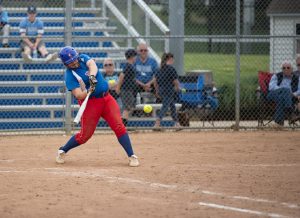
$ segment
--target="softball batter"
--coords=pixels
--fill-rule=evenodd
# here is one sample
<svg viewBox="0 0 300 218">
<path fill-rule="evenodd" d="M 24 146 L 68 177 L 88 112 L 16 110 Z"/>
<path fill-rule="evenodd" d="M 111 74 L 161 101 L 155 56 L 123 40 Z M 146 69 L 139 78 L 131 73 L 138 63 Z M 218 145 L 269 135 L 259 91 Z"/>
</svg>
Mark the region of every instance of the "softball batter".
<svg viewBox="0 0 300 218">
<path fill-rule="evenodd" d="M 132 148 L 130 139 L 121 118 L 120 110 L 118 105 L 114 98 L 109 93 L 109 88 L 108 84 L 104 79 L 102 75 L 98 70 L 96 63 L 88 55 L 82 54 L 78 54 L 74 48 L 68 46 L 61 49 L 59 53 L 60 59 L 67 68 L 65 74 L 65 81 L 67 89 L 71 92 L 78 101 L 80 105 L 87 95 L 88 90 L 92 91 L 85 110 L 81 118 L 81 128 L 80 132 L 72 136 L 64 146 L 60 147 L 56 158 L 56 162 L 62 164 L 65 162 L 65 154 L 70 150 L 88 141 L 92 136 L 101 117 L 103 117 L 111 128 L 115 133 L 119 142 L 126 152 L 129 158 L 129 166 L 135 167 L 139 165 L 138 157 L 134 153 Z M 78 81 L 74 75 L 74 72 L 82 78 Z"/>
</svg>

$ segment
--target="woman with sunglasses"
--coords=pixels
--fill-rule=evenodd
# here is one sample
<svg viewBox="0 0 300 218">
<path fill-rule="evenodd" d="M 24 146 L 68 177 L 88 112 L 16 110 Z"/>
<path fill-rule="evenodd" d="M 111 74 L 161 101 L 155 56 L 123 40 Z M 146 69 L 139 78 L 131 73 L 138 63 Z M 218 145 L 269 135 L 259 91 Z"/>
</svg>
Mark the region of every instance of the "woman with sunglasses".
<svg viewBox="0 0 300 218">
<path fill-rule="evenodd" d="M 139 165 L 138 158 L 134 154 L 131 144 L 131 142 L 125 127 L 122 121 L 119 107 L 116 101 L 108 92 L 109 86 L 98 69 L 95 61 L 85 54 L 78 54 L 74 48 L 68 46 L 61 49 L 59 53 L 59 56 L 61 60 L 66 67 L 65 78 L 65 82 L 68 90 L 71 91 L 74 96 L 78 101 L 80 105 L 86 97 L 88 90 L 92 92 L 87 103 L 85 110 L 81 118 L 81 128 L 80 132 L 72 136 L 66 144 L 59 148 L 56 160 L 57 163 L 62 164 L 65 162 L 65 154 L 70 150 L 88 141 L 93 134 L 101 117 L 104 119 L 115 133 L 119 142 L 126 152 L 129 158 L 129 166 L 135 167 Z"/>
</svg>

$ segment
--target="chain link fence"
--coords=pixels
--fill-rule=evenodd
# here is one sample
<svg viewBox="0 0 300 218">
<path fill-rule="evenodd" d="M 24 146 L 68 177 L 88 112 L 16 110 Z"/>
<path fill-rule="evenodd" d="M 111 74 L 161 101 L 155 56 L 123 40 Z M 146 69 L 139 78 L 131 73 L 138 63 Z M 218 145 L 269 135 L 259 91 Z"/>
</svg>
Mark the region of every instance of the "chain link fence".
<svg viewBox="0 0 300 218">
<path fill-rule="evenodd" d="M 296 1 L 263 0 L 198 0 L 173 1 L 163 0 L 126 0 L 44 1 L 3 1 L 1 14 L 8 13 L 9 34 L 7 38 L 7 26 L 2 20 L 1 39 L 4 48 L 0 48 L 0 109 L 1 131 L 37 130 L 70 132 L 81 127 L 72 122 L 78 110 L 77 100 L 66 89 L 64 83 L 64 74 L 65 68 L 59 59 L 47 61 L 40 51 L 38 57 L 29 62 L 22 55 L 20 40 L 20 23 L 27 15 L 26 11 L 28 6 L 33 5 L 37 8 L 37 17 L 43 21 L 44 27 L 43 39 L 48 53 L 54 54 L 66 45 L 71 45 L 80 53 L 86 54 L 94 59 L 101 73 L 110 85 L 110 92 L 116 99 L 129 129 L 141 129 L 157 127 L 172 128 L 177 123 L 186 128 L 235 128 L 233 129 L 267 127 L 271 124 L 277 127 L 299 128 L 299 108 L 297 98 L 291 94 L 300 95 L 297 78 L 288 74 L 299 75 L 300 61 L 297 57 L 300 52 L 300 10 Z M 120 94 L 118 90 L 118 76 L 124 72 L 127 61 L 124 54 L 130 48 L 135 49 L 139 55 L 134 65 L 138 82 L 120 86 Z M 134 105 L 129 105 L 128 98 L 124 97 L 124 87 L 131 87 Z M 109 129 L 105 121 L 101 120 L 98 125 L 98 130 Z M 274 88 L 272 97 L 267 90 L 272 76 Z M 279 75 L 272 75 L 283 71 L 283 77 Z M 109 63 L 113 63 L 110 69 Z"/>
</svg>

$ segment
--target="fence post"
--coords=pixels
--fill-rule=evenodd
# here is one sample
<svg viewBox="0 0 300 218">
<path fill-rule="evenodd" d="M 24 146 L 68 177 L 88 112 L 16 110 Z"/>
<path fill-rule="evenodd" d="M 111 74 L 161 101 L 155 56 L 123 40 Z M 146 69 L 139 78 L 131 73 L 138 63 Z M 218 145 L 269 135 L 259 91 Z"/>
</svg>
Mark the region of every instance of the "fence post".
<svg viewBox="0 0 300 218">
<path fill-rule="evenodd" d="M 175 61 L 174 65 L 179 75 L 184 75 L 184 8 L 185 0 L 169 0 L 169 26 L 171 34 L 170 42 L 170 46 L 169 48 L 171 53 L 173 53 L 175 57 Z M 173 36 L 178 36 L 176 37 L 171 37 Z"/>
<path fill-rule="evenodd" d="M 240 0 L 236 0 L 236 71 L 235 90 L 235 130 L 239 130 L 240 114 Z"/>
<path fill-rule="evenodd" d="M 129 28 L 131 25 L 132 27 L 132 0 L 128 0 L 127 3 L 127 18 Z M 128 30 L 128 36 L 127 45 L 128 47 L 132 47 L 132 38 L 129 36 L 131 36 Z"/>
<path fill-rule="evenodd" d="M 65 45 L 68 46 L 72 46 L 72 16 L 73 0 L 66 0 L 65 3 Z M 65 103 L 66 101 L 65 114 L 65 128 L 66 134 L 71 134 L 72 126 L 72 119 L 71 102 L 72 98 L 71 94 L 67 89 L 66 91 L 66 96 Z"/>
</svg>

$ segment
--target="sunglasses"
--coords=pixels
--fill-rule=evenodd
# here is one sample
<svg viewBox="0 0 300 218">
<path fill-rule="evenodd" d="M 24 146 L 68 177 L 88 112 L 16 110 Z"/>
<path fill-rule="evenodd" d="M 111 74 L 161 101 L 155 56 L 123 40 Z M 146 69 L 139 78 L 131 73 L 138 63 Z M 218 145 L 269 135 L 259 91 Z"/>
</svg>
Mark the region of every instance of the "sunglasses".
<svg viewBox="0 0 300 218">
<path fill-rule="evenodd" d="M 148 49 L 141 49 L 138 51 L 143 52 L 148 52 Z"/>
<path fill-rule="evenodd" d="M 282 67 L 283 70 L 288 69 L 290 69 L 290 67 Z"/>
<path fill-rule="evenodd" d="M 104 64 L 104 67 L 108 67 L 109 66 L 110 67 L 114 65 L 112 64 Z"/>
</svg>

